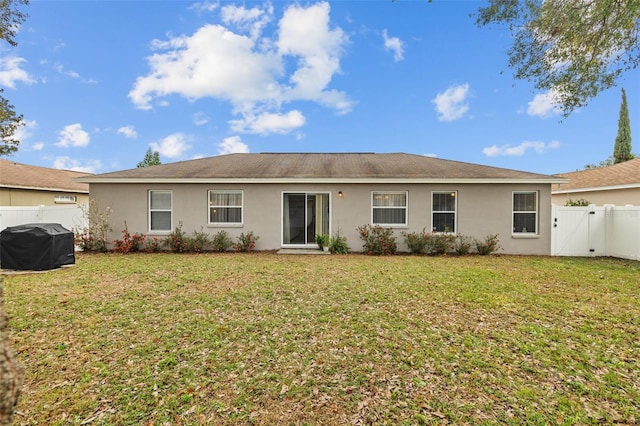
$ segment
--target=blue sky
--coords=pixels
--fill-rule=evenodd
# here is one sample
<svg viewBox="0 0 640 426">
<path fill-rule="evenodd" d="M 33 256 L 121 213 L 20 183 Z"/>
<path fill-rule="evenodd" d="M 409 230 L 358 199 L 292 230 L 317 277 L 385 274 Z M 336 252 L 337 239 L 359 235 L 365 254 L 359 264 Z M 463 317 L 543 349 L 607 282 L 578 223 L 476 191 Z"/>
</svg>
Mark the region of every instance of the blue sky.
<svg viewBox="0 0 640 426">
<path fill-rule="evenodd" d="M 22 141 L 18 153 L 9 158 L 21 163 L 99 173 L 134 168 L 149 148 L 159 151 L 162 163 L 237 152 L 402 152 L 548 174 L 573 171 L 606 158 L 613 152 L 621 97 L 620 86 L 605 92 L 565 120 L 549 102 L 549 93 L 535 91 L 531 83 L 514 79 L 506 63 L 511 34 L 503 28 L 477 28 L 474 15 L 481 1 L 339 1 L 329 2 L 51 1 L 34 0 L 25 10 L 30 16 L 19 31 L 18 47 L 0 46 L 0 87 L 28 124 L 18 134 Z M 640 152 L 640 69 L 625 73 L 620 85 L 627 93 L 635 153 Z"/>
</svg>

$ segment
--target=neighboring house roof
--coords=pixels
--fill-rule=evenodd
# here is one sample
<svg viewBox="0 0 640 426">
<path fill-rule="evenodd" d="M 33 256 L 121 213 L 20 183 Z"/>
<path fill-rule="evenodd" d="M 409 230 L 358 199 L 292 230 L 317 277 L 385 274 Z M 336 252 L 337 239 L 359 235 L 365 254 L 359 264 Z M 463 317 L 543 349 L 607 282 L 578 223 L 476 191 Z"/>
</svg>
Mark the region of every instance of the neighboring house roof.
<svg viewBox="0 0 640 426">
<path fill-rule="evenodd" d="M 558 175 L 569 179 L 568 183 L 554 184 L 552 187 L 552 193 L 555 194 L 609 190 L 613 189 L 640 188 L 640 157 L 610 166 L 560 174 Z"/>
<path fill-rule="evenodd" d="M 550 183 L 566 181 L 558 177 L 447 160 L 424 156 L 400 153 L 381 154 L 367 153 L 264 153 L 254 154 L 245 153 L 218 156 L 89 176 L 76 180 L 80 182 L 95 183 L 120 183 L 171 182 L 192 183 L 203 182 L 317 182 L 321 183 L 340 182 L 455 182 L 513 182 Z"/>
<path fill-rule="evenodd" d="M 90 175 L 86 173 L 27 165 L 3 159 L 0 159 L 0 187 L 21 189 L 53 191 L 62 192 L 89 193 L 89 188 L 87 184 L 74 181 L 74 179 L 88 176 Z"/>
</svg>

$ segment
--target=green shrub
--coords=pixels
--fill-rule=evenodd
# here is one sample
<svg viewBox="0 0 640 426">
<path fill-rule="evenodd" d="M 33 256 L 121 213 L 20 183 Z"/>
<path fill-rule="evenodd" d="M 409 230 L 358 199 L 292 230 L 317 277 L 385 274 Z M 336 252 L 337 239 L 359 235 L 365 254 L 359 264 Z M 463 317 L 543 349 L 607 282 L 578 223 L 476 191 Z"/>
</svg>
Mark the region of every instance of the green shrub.
<svg viewBox="0 0 640 426">
<path fill-rule="evenodd" d="M 336 254 L 347 254 L 350 248 L 348 246 L 346 237 L 341 235 L 340 230 L 339 230 L 330 238 L 329 247 L 329 252 Z"/>
<path fill-rule="evenodd" d="M 237 252 L 247 252 L 254 249 L 257 241 L 259 237 L 254 235 L 253 231 L 249 231 L 248 233 L 244 233 L 240 234 L 237 238 L 237 242 L 231 247 Z"/>
<path fill-rule="evenodd" d="M 456 239 L 456 235 L 447 232 L 443 233 L 427 232 L 424 228 L 421 232 L 401 233 L 405 238 L 406 243 L 410 252 L 416 254 L 438 254 L 440 255 L 448 253 L 454 250 Z"/>
<path fill-rule="evenodd" d="M 212 241 L 212 247 L 213 251 L 218 252 L 225 252 L 231 247 L 233 243 L 227 232 L 223 230 L 221 230 L 213 236 Z"/>
<path fill-rule="evenodd" d="M 395 254 L 397 250 L 396 238 L 393 234 L 393 230 L 389 228 L 384 228 L 378 225 L 372 226 L 369 224 L 357 227 L 360 238 L 364 242 L 363 247 L 364 252 L 369 255 L 388 255 Z"/>
<path fill-rule="evenodd" d="M 81 251 L 88 252 L 106 252 L 107 250 L 106 245 L 102 241 L 95 238 L 94 234 L 91 233 L 87 228 L 81 229 L 74 228 L 74 243 Z"/>
<path fill-rule="evenodd" d="M 209 248 L 211 244 L 211 239 L 207 233 L 203 231 L 202 226 L 200 231 L 194 231 L 186 240 L 186 250 L 191 252 L 200 253 L 205 250 Z"/>
<path fill-rule="evenodd" d="M 481 255 L 488 255 L 493 253 L 500 249 L 499 241 L 497 233 L 492 235 L 487 235 L 483 240 L 475 239 L 474 241 L 477 253 Z"/>
<path fill-rule="evenodd" d="M 187 251 L 187 237 L 182 228 L 182 222 L 180 222 L 178 226 L 163 240 L 164 245 L 172 251 L 176 253 L 181 253 Z"/>
<path fill-rule="evenodd" d="M 152 237 L 154 238 L 146 238 L 144 242 L 144 251 L 148 253 L 156 252 L 160 251 L 163 242 L 156 237 Z"/>
<path fill-rule="evenodd" d="M 414 254 L 422 254 L 426 253 L 429 233 L 426 232 L 424 228 L 421 232 L 412 232 L 408 233 L 406 232 L 402 232 L 401 235 L 403 235 L 406 244 L 410 252 Z"/>
<path fill-rule="evenodd" d="M 565 202 L 565 206 L 585 207 L 590 205 L 589 201 L 585 199 L 579 199 L 575 200 L 569 199 Z"/>
<path fill-rule="evenodd" d="M 453 250 L 453 248 L 456 237 L 455 235 L 448 233 L 432 233 L 428 235 L 427 248 L 428 252 L 432 254 L 436 254 L 440 255 L 448 253 Z"/>
<path fill-rule="evenodd" d="M 107 252 L 107 235 L 113 229 L 109 222 L 109 218 L 111 211 L 110 206 L 103 210 L 99 208 L 95 199 L 91 199 L 87 207 L 82 207 L 83 214 L 89 226 L 81 229 L 74 229 L 74 242 L 82 251 L 93 252 Z"/>
<path fill-rule="evenodd" d="M 122 239 L 113 241 L 114 251 L 121 253 L 127 253 L 140 251 L 144 243 L 146 237 L 145 234 L 137 233 L 130 234 L 127 226 L 125 221 L 125 228 L 121 231 L 123 235 Z"/>
<path fill-rule="evenodd" d="M 458 255 L 465 255 L 469 253 L 471 249 L 473 242 L 473 238 L 460 234 L 458 234 L 455 239 L 453 243 L 453 248 L 454 252 Z"/>
</svg>

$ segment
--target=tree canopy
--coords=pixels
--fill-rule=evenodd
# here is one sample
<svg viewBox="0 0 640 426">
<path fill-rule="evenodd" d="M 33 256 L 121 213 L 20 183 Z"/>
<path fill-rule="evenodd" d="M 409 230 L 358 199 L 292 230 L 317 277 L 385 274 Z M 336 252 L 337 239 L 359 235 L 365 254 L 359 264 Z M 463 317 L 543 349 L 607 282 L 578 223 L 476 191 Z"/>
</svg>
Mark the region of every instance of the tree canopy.
<svg viewBox="0 0 640 426">
<path fill-rule="evenodd" d="M 155 151 L 151 151 L 153 150 L 149 147 L 148 149 L 143 160 L 137 164 L 137 168 L 147 167 L 156 165 L 160 165 L 161 163 L 159 155 L 159 152 Z"/>
<path fill-rule="evenodd" d="M 554 101 L 566 117 L 575 109 L 584 106 L 601 92 L 614 86 L 624 72 L 637 67 L 640 62 L 640 0 L 489 0 L 489 6 L 480 7 L 476 22 L 479 26 L 498 25 L 508 25 L 513 37 L 513 44 L 508 53 L 510 66 L 514 71 L 516 78 L 531 81 L 537 89 L 549 91 Z"/>
<path fill-rule="evenodd" d="M 0 156 L 12 154 L 17 150 L 20 142 L 15 135 L 18 128 L 24 125 L 23 119 L 22 115 L 16 114 L 13 106 L 2 94 L 4 90 L 0 89 Z M 18 9 L 19 6 L 28 5 L 29 0 L 0 0 L 0 40 L 5 40 L 10 46 L 16 46 L 15 36 L 19 30 L 21 23 L 26 19 L 26 15 Z"/>
<path fill-rule="evenodd" d="M 15 136 L 16 130 L 24 124 L 22 115 L 18 115 L 15 113 L 13 105 L 11 105 L 7 99 L 2 96 L 3 89 L 0 89 L 0 156 L 12 154 L 17 151 L 20 141 Z"/>
<path fill-rule="evenodd" d="M 12 47 L 17 45 L 15 38 L 20 28 L 20 26 L 24 21 L 26 19 L 27 15 L 19 10 L 18 7 L 29 4 L 29 0 L 0 0 L 0 39 L 8 42 Z"/>
</svg>

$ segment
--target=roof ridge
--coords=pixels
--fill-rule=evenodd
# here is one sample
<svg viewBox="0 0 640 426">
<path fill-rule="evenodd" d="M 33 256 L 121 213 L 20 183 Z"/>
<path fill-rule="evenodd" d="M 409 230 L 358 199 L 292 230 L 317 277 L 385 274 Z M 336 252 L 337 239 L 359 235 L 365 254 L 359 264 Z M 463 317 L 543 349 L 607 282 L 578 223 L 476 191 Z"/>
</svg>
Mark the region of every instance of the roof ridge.
<svg viewBox="0 0 640 426">
<path fill-rule="evenodd" d="M 370 152 L 260 152 L 256 154 L 282 155 L 292 155 L 290 154 L 297 155 L 353 155 L 372 154 L 379 155 L 382 153 Z M 246 154 L 251 154 L 250 152 Z"/>
</svg>

